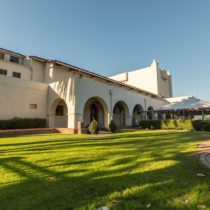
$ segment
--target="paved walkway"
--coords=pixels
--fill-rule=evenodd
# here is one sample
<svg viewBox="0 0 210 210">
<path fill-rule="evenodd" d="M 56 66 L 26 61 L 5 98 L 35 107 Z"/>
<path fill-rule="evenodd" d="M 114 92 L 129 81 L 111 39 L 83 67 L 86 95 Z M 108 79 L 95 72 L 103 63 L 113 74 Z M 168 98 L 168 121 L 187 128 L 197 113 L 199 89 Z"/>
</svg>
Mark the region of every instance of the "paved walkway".
<svg viewBox="0 0 210 210">
<path fill-rule="evenodd" d="M 210 140 L 205 140 L 207 141 L 202 141 L 202 143 L 200 144 L 198 148 L 199 148 L 199 156 L 201 161 L 206 167 L 210 168 Z"/>
</svg>

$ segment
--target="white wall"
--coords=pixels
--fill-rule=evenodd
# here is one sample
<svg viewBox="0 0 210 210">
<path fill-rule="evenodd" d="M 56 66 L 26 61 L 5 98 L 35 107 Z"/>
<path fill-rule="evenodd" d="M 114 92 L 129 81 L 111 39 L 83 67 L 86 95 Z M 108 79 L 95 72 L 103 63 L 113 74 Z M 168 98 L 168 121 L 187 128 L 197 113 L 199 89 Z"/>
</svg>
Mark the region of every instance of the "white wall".
<svg viewBox="0 0 210 210">
<path fill-rule="evenodd" d="M 74 90 L 75 86 L 75 73 L 64 67 L 56 65 L 52 63 L 47 63 L 45 67 L 45 82 L 49 84 L 48 99 L 48 109 L 49 121 L 50 127 L 53 127 L 54 123 L 54 113 L 52 113 L 52 106 L 54 102 L 58 99 L 63 99 L 65 102 L 67 106 L 67 113 L 68 123 L 67 123 L 69 128 L 74 128 L 75 126 L 75 94 Z"/>
<path fill-rule="evenodd" d="M 21 79 L 26 80 L 31 80 L 31 70 L 27 67 L 25 65 L 13 63 L 8 61 L 2 60 L 0 60 L 0 69 L 4 69 L 7 70 L 7 76 L 12 77 L 12 73 L 14 72 L 18 72 L 21 73 Z"/>
<path fill-rule="evenodd" d="M 0 119 L 9 119 L 15 117 L 19 117 L 36 118 L 34 117 L 42 118 L 46 118 L 47 116 L 47 100 L 48 86 L 44 84 L 32 82 L 30 81 L 14 78 L 9 77 L 0 75 Z M 37 104 L 37 109 L 30 109 L 30 104 Z"/>
<path fill-rule="evenodd" d="M 128 81 L 125 83 L 134 86 L 147 91 L 157 94 L 158 90 L 157 81 L 157 76 L 156 69 L 154 68 L 145 68 L 140 70 L 129 72 L 128 75 Z"/>
<path fill-rule="evenodd" d="M 76 115 L 75 121 L 83 121 L 83 111 L 85 104 L 90 98 L 95 97 L 102 98 L 103 100 L 106 104 L 108 108 L 106 127 L 110 121 L 113 112 L 114 106 L 118 101 L 123 101 L 127 104 L 129 111 L 129 113 L 127 113 L 126 120 L 126 125 L 131 125 L 132 121 L 132 118 L 133 110 L 136 104 L 140 104 L 145 110 L 145 104 L 144 99 L 146 99 L 146 108 L 147 110 L 149 106 L 151 106 L 155 109 L 160 107 L 165 104 L 167 104 L 167 102 L 161 99 L 157 99 L 146 96 L 140 93 L 134 92 L 127 89 L 126 88 L 113 85 L 109 84 L 106 83 L 93 78 L 81 77 L 81 78 L 78 76 L 75 83 L 76 105 L 75 103 L 75 117 Z M 112 90 L 112 97 L 110 97 L 110 93 L 109 95 L 110 90 Z"/>
<path fill-rule="evenodd" d="M 167 71 L 166 70 L 162 70 L 158 69 L 157 73 L 158 87 L 158 94 L 165 97 L 169 98 L 173 97 L 172 84 L 171 74 Z"/>
<path fill-rule="evenodd" d="M 159 95 L 166 97 L 172 97 L 172 84 L 171 77 L 170 73 L 166 71 L 159 68 L 158 63 L 154 60 L 152 64 L 149 67 L 128 72 L 119 74 L 111 77 L 110 78 L 124 83 L 133 86 L 153 93 Z M 164 74 L 165 78 L 163 80 L 162 74 Z"/>
<path fill-rule="evenodd" d="M 32 80 L 36 82 L 40 82 L 43 83 L 44 81 L 45 69 L 45 65 L 44 63 L 34 59 L 32 61 L 31 59 L 32 65 Z"/>
</svg>

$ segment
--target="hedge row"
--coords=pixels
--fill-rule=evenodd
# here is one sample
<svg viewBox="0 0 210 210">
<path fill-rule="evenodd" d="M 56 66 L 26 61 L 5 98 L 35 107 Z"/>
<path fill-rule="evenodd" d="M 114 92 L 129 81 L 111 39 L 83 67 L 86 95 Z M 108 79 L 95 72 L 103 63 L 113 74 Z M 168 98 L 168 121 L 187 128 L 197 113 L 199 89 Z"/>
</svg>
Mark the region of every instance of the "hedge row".
<svg viewBox="0 0 210 210">
<path fill-rule="evenodd" d="M 206 121 L 198 120 L 197 121 L 193 121 L 193 125 L 195 130 L 198 131 L 210 131 L 210 121 Z"/>
<path fill-rule="evenodd" d="M 195 121 L 191 120 L 149 120 L 147 121 L 141 121 L 140 124 L 141 128 L 146 129 L 169 129 L 184 130 L 188 130 L 205 131 L 210 131 L 210 121 L 206 121 L 198 120 Z"/>
<path fill-rule="evenodd" d="M 0 130 L 7 129 L 19 129 L 36 128 L 46 128 L 46 119 L 34 118 L 12 118 L 14 119 L 4 120 L 0 120 Z"/>
</svg>

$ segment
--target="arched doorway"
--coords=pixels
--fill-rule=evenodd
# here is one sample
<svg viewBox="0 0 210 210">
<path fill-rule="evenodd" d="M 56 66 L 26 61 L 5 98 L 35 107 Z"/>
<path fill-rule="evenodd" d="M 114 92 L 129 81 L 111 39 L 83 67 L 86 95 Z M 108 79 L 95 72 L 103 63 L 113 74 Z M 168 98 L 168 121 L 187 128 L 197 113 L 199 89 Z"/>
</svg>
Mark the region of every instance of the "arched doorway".
<svg viewBox="0 0 210 210">
<path fill-rule="evenodd" d="M 133 110 L 133 125 L 135 126 L 139 126 L 140 121 L 143 119 L 143 114 L 144 114 L 142 106 L 139 104 L 135 105 L 135 106 Z"/>
<path fill-rule="evenodd" d="M 120 127 L 125 127 L 127 123 L 126 120 L 127 117 L 129 113 L 127 105 L 124 103 L 126 102 L 120 101 L 116 103 L 113 110 L 113 119 L 117 126 Z"/>
<path fill-rule="evenodd" d="M 68 126 L 68 115 L 67 117 L 68 110 L 67 106 L 64 100 L 62 99 L 58 99 L 54 101 L 51 107 L 51 112 L 49 121 L 50 127 L 59 128 L 67 128 Z"/>
<path fill-rule="evenodd" d="M 98 97 L 92 97 L 94 98 L 90 98 L 86 103 L 84 107 L 83 114 L 83 121 L 84 127 L 87 127 L 92 120 L 95 119 L 98 123 L 100 128 L 103 128 L 107 126 L 107 117 L 108 111 L 106 103 L 100 98 Z"/>
<path fill-rule="evenodd" d="M 153 118 L 153 112 L 154 108 L 151 106 L 150 106 L 147 111 L 147 118 L 150 120 L 154 119 Z"/>
</svg>

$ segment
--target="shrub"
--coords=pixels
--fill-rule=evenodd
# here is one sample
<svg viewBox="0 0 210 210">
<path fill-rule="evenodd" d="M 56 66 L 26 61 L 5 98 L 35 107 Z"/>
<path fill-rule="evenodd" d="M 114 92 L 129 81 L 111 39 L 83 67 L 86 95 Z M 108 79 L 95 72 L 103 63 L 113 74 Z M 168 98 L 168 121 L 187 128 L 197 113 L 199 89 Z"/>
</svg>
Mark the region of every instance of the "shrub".
<svg viewBox="0 0 210 210">
<path fill-rule="evenodd" d="M 146 121 L 141 121 L 140 124 L 142 128 L 147 129 L 170 129 L 191 130 L 195 129 L 193 127 L 192 120 L 150 120 Z"/>
<path fill-rule="evenodd" d="M 16 118 L 5 120 L 0 120 L 0 129 L 19 129 L 36 128 L 46 128 L 46 119 L 34 118 L 20 118 L 14 117 Z"/>
<path fill-rule="evenodd" d="M 90 134 L 98 134 L 99 130 L 98 123 L 95 119 L 91 121 L 88 127 L 88 132 L 89 130 Z"/>
<path fill-rule="evenodd" d="M 210 131 L 210 122 L 208 122 L 207 124 L 206 122 L 205 131 Z"/>
<path fill-rule="evenodd" d="M 193 121 L 193 126 L 196 131 L 210 131 L 210 121 L 196 120 L 197 121 Z"/>
<path fill-rule="evenodd" d="M 150 126 L 151 129 L 161 129 L 161 121 L 159 120 L 153 120 Z"/>
<path fill-rule="evenodd" d="M 203 130 L 203 126 L 202 121 L 198 120 L 193 122 L 193 126 L 196 131 L 202 131 Z"/>
<path fill-rule="evenodd" d="M 145 120 L 142 121 L 141 120 L 139 124 L 142 129 L 147 129 L 147 121 Z"/>
<path fill-rule="evenodd" d="M 193 123 L 192 125 L 192 120 L 163 120 L 161 123 L 161 128 L 164 129 L 169 129 L 184 130 L 194 130 Z"/>
<path fill-rule="evenodd" d="M 140 121 L 140 127 L 144 129 L 153 129 L 151 130 L 156 129 L 161 129 L 161 121 L 159 120 L 147 120 L 143 121 Z"/>
<path fill-rule="evenodd" d="M 184 130 L 188 130 L 205 131 L 210 131 L 210 121 L 196 120 L 195 121 L 191 120 L 182 120 L 178 119 L 180 120 L 156 120 L 140 121 L 140 126 L 144 129 L 167 129 Z"/>
<path fill-rule="evenodd" d="M 113 120 L 111 120 L 109 126 L 109 131 L 111 132 L 115 132 L 117 130 L 117 126 Z"/>
</svg>

